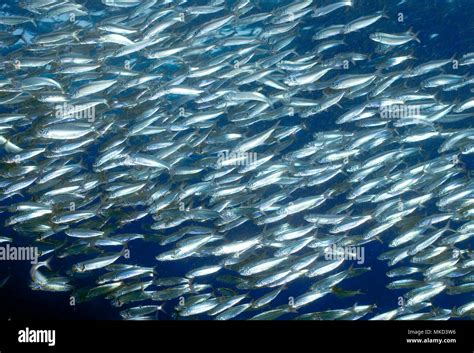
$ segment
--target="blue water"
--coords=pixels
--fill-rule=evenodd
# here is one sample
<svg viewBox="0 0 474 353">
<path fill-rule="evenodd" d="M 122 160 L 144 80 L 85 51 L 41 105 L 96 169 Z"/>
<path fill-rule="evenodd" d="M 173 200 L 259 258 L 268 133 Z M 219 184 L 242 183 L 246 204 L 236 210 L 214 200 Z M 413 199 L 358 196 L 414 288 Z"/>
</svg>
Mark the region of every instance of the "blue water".
<svg viewBox="0 0 474 353">
<path fill-rule="evenodd" d="M 459 55 L 474 51 L 474 1 L 468 0 L 409 0 L 397 5 L 400 1 L 357 0 L 353 9 L 339 11 L 323 18 L 313 19 L 307 18 L 304 27 L 311 27 L 298 33 L 297 52 L 302 53 L 312 49 L 311 37 L 317 28 L 330 24 L 346 23 L 356 18 L 384 8 L 392 20 L 400 13 L 404 14 L 404 23 L 398 23 L 394 20 L 378 22 L 370 29 L 351 34 L 350 44 L 361 43 L 359 47 L 350 47 L 351 51 L 366 53 L 373 52 L 377 45 L 367 39 L 368 34 L 382 29 L 386 32 L 402 32 L 412 27 L 415 32 L 420 31 L 419 37 L 421 44 L 413 42 L 404 48 L 411 46 L 415 57 L 419 59 L 418 63 L 430 60 L 450 58 L 455 54 Z M 70 294 L 33 291 L 29 288 L 29 263 L 12 261 L 0 263 L 0 280 L 8 275 L 12 276 L 5 287 L 1 290 L 0 318 L 108 319 L 120 319 L 119 309 L 111 306 L 108 300 L 98 299 L 73 306 L 69 305 Z M 339 298 L 334 295 L 329 295 L 305 307 L 302 313 L 350 307 L 356 302 L 360 304 L 376 304 L 380 313 L 396 308 L 399 297 L 408 290 L 390 290 L 385 287 L 391 280 L 385 274 L 389 268 L 386 263 L 375 258 L 387 249 L 387 245 L 374 241 L 365 246 L 365 267 L 371 267 L 371 271 L 361 276 L 344 281 L 340 287 L 350 290 L 360 289 L 364 294 L 348 298 Z M 334 119 L 345 111 L 333 106 L 328 112 L 323 112 L 305 122 L 309 129 L 299 135 L 291 149 L 297 149 L 312 139 L 312 133 L 341 128 L 334 124 Z M 129 263 L 139 263 L 144 266 L 156 266 L 154 257 L 159 253 L 169 250 L 173 246 L 162 247 L 155 243 L 135 240 L 128 245 L 133 258 L 120 262 Z M 181 261 L 160 263 L 157 271 L 160 277 L 181 276 L 189 270 L 210 263 L 208 258 L 192 258 Z M 288 289 L 272 303 L 273 307 L 288 303 L 288 296 L 297 296 L 306 291 L 311 283 L 311 279 L 299 279 L 291 284 Z M 433 298 L 434 307 L 451 308 L 472 300 L 472 294 L 450 296 L 445 294 Z M 258 233 L 259 228 L 248 222 L 228 234 L 229 239 L 237 238 L 243 234 L 249 235 Z M 143 226 L 152 224 L 151 216 L 123 228 L 120 232 L 147 233 Z M 458 91 L 442 93 L 438 98 L 450 101 L 466 99 L 469 95 L 469 86 Z M 20 237 L 9 228 L 1 228 L 1 235 L 14 237 L 14 245 L 28 245 L 28 239 Z M 421 145 L 427 153 L 435 153 L 441 140 L 431 140 Z M 165 304 L 165 313 L 158 313 L 158 319 L 170 319 L 176 300 Z M 280 5 L 288 2 L 264 0 L 259 3 L 263 11 L 271 10 L 275 4 Z M 53 268 L 68 268 L 79 259 L 53 262 Z M 211 275 L 199 281 L 208 281 L 216 288 L 226 287 L 225 283 L 219 282 Z M 28 30 L 46 32 L 55 24 L 42 24 L 38 29 L 27 23 Z M 99 1 L 88 0 L 85 4 L 89 9 L 103 10 Z M 328 209 L 339 203 L 345 202 L 344 197 L 331 199 L 323 208 Z M 463 128 L 468 124 L 472 128 L 472 122 L 465 120 L 459 123 L 449 124 L 450 129 Z M 462 160 L 469 171 L 474 167 L 474 158 L 462 156 Z M 297 215 L 287 220 L 293 225 L 303 224 L 302 215 Z M 87 164 L 92 165 L 95 156 L 89 154 L 83 161 Z M 292 195 L 294 199 L 305 196 L 305 191 L 299 190 Z M 437 212 L 435 204 L 427 204 L 426 212 Z M 269 290 L 252 291 L 256 298 Z M 0 217 L 1 225 L 10 214 L 4 212 Z M 287 118 L 282 121 L 282 125 L 292 125 L 292 119 Z M 15 7 L 18 15 L 28 15 L 28 12 Z M 238 317 L 244 319 L 256 314 L 252 312 L 243 314 Z M 12 200 L 2 201 L 3 206 L 22 199 L 16 198 Z M 3 55 L 18 48 L 2 48 Z M 268 125 L 255 125 L 256 130 L 261 131 Z M 468 68 L 461 68 L 458 74 L 468 73 Z M 387 233 L 383 239 L 391 239 L 395 235 Z M 0 107 L 0 112 L 8 112 L 8 107 Z M 15 1 L 8 1 L 1 4 L 15 5 Z M 236 273 L 223 270 L 220 275 Z M 281 318 L 283 319 L 295 316 L 291 314 Z M 84 284 L 92 284 L 85 278 Z M 338 270 L 349 267 L 348 263 Z M 344 178 L 330 181 L 336 183 Z M 175 230 L 163 232 L 170 234 Z M 213 226 L 205 223 L 201 226 Z M 474 246 L 472 239 L 470 247 Z"/>
</svg>

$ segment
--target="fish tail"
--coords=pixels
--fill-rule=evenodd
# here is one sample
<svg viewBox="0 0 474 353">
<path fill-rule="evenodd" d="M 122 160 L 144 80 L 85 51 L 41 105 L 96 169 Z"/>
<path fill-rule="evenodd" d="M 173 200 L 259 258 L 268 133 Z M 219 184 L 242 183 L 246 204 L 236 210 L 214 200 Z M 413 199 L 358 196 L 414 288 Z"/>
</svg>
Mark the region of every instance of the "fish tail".
<svg viewBox="0 0 474 353">
<path fill-rule="evenodd" d="M 413 39 L 419 43 L 421 43 L 421 41 L 418 37 L 418 35 L 419 35 L 421 31 L 419 31 L 413 34 Z"/>
</svg>

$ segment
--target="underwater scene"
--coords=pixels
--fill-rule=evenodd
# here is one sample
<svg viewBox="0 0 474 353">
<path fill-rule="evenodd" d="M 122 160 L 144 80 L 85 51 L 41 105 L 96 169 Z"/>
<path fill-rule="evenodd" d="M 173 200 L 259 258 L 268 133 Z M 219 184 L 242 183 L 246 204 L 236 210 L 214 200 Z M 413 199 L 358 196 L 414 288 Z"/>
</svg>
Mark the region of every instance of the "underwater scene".
<svg viewBox="0 0 474 353">
<path fill-rule="evenodd" d="M 474 316 L 474 110 L 474 2 L 469 0 L 238 0 L 10 0 L 0 2 L 0 212 L 0 316 L 3 320 L 30 319 L 166 320 L 471 320 Z"/>
</svg>

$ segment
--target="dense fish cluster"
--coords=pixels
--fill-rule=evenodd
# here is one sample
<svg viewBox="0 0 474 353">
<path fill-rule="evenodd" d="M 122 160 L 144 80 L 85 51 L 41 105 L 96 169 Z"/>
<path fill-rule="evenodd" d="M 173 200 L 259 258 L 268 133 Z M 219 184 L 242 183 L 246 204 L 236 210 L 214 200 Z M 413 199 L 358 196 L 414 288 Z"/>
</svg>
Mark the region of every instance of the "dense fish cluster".
<svg viewBox="0 0 474 353">
<path fill-rule="evenodd" d="M 15 237 L 0 237 L 2 244 L 22 239 L 40 250 L 40 261 L 30 269 L 32 290 L 68 292 L 79 302 L 106 297 L 125 319 L 175 318 L 228 319 L 431 319 L 470 318 L 474 312 L 474 300 L 463 301 L 453 308 L 435 307 L 432 301 L 441 296 L 454 296 L 474 291 L 474 263 L 470 248 L 474 231 L 474 183 L 463 159 L 474 152 L 472 74 L 474 52 L 454 53 L 452 57 L 418 60 L 415 49 L 423 44 L 423 33 L 396 19 L 397 12 L 382 8 L 360 15 L 357 0 L 314 1 L 300 0 L 260 4 L 248 0 L 228 1 L 106 0 L 92 9 L 71 0 L 30 0 L 3 6 L 0 18 L 0 44 L 5 51 L 1 59 L 0 93 L 1 195 L 5 228 L 14 229 Z M 364 250 L 371 242 L 381 242 L 383 251 L 375 255 L 379 264 L 389 264 L 390 289 L 402 291 L 393 298 L 393 310 L 383 311 L 363 297 L 364 288 L 347 285 L 347 279 L 366 276 L 374 269 L 364 265 Z M 336 304 L 319 311 L 309 310 L 310 304 L 332 295 Z M 139 243 L 154 253 L 155 258 L 147 258 L 135 248 Z M 351 306 L 336 306 L 341 298 L 353 300 Z M 399 31 L 385 30 L 392 23 Z"/>
</svg>

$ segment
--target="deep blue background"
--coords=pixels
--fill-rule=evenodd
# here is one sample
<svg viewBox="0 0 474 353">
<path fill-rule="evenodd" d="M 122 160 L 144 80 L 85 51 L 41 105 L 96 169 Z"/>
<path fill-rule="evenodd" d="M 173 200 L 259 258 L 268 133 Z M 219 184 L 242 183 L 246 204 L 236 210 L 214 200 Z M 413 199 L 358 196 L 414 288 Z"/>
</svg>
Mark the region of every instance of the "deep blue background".
<svg viewBox="0 0 474 353">
<path fill-rule="evenodd" d="M 360 16 L 372 13 L 385 7 L 391 19 L 378 22 L 369 29 L 356 33 L 349 34 L 346 42 L 351 45 L 346 50 L 364 53 L 369 53 L 375 50 L 376 44 L 367 39 L 368 34 L 380 30 L 387 32 L 402 32 L 412 27 L 415 32 L 420 31 L 421 44 L 414 43 L 410 44 L 419 63 L 430 60 L 448 58 L 455 54 L 459 57 L 463 54 L 474 51 L 474 1 L 468 0 L 443 1 L 439 0 L 409 0 L 397 6 L 398 1 L 356 0 L 352 10 L 339 10 L 331 15 L 316 19 L 307 18 L 304 26 L 311 29 L 299 31 L 298 44 L 298 53 L 303 53 L 312 49 L 311 37 L 318 28 L 330 24 L 343 24 Z M 82 319 L 119 319 L 118 310 L 110 305 L 107 300 L 96 300 L 73 307 L 69 306 L 69 294 L 33 291 L 28 288 L 30 264 L 22 262 L 0 262 L 0 280 L 6 276 L 12 275 L 5 288 L 0 289 L 0 318 L 16 319 L 25 318 Z M 397 300 L 407 290 L 391 291 L 385 288 L 389 280 L 385 275 L 388 269 L 387 264 L 375 258 L 388 247 L 374 241 L 365 247 L 366 263 L 362 266 L 370 266 L 373 270 L 360 277 L 344 281 L 342 287 L 348 289 L 359 289 L 366 294 L 360 296 L 344 299 L 329 295 L 304 308 L 303 312 L 307 312 L 348 307 L 354 304 L 369 304 L 376 303 L 381 313 L 396 308 Z M 309 131 L 299 137 L 292 148 L 298 148 L 311 139 L 312 133 L 336 128 L 334 121 L 343 111 L 336 107 L 307 121 Z M 132 258 L 129 262 L 150 266 L 156 265 L 154 258 L 162 249 L 157 245 L 137 240 L 130 243 Z M 187 260 L 160 264 L 158 271 L 160 276 L 184 275 L 189 269 L 207 264 L 209 259 L 196 258 Z M 310 284 L 310 279 L 296 280 L 289 289 L 279 296 L 272 306 L 287 303 L 288 296 L 296 296 L 304 292 Z M 433 299 L 433 305 L 448 308 L 462 304 L 473 299 L 471 294 L 452 296 L 443 295 Z M 469 94 L 468 88 L 460 91 L 442 95 L 438 98 L 448 100 L 463 99 Z M 239 228 L 237 234 L 254 234 L 258 229 L 249 222 Z M 0 230 L 2 235 L 13 236 L 15 245 L 28 244 L 12 232 L 10 228 Z M 270 10 L 273 5 L 289 3 L 285 1 L 274 2 L 266 0 L 259 2 L 263 11 Z M 124 228 L 121 232 L 145 232 L 138 221 L 133 227 Z M 428 152 L 435 153 L 439 140 L 422 145 Z M 100 2 L 89 0 L 85 5 L 89 8 L 102 9 Z M 466 120 L 458 124 L 450 124 L 448 128 L 463 128 L 470 120 Z M 396 23 L 395 18 L 399 12 L 403 12 L 405 19 L 404 23 Z M 32 30 L 46 31 L 51 25 L 46 24 L 38 29 L 28 27 Z M 167 303 L 164 308 L 168 313 L 172 312 L 173 304 Z M 335 199 L 328 202 L 328 208 L 342 200 Z M 469 169 L 472 164 L 471 160 L 463 158 Z M 211 281 L 213 276 L 203 278 L 200 282 Z M 159 318 L 167 319 L 171 316 L 160 313 Z M 0 225 L 4 222 L 5 214 L 0 214 Z M 299 224 L 297 217 L 291 220 L 292 224 Z M 217 287 L 223 287 L 224 283 L 212 283 Z M 4 54 L 13 48 L 3 48 Z M 18 15 L 25 15 L 25 11 L 18 11 Z M 149 224 L 151 219 L 147 218 L 143 222 Z M 292 121 L 285 121 L 284 125 L 289 125 Z M 139 253 L 139 261 L 133 258 Z M 293 196 L 297 197 L 302 194 L 296 192 Z M 249 317 L 244 314 L 238 318 Z"/>
</svg>

